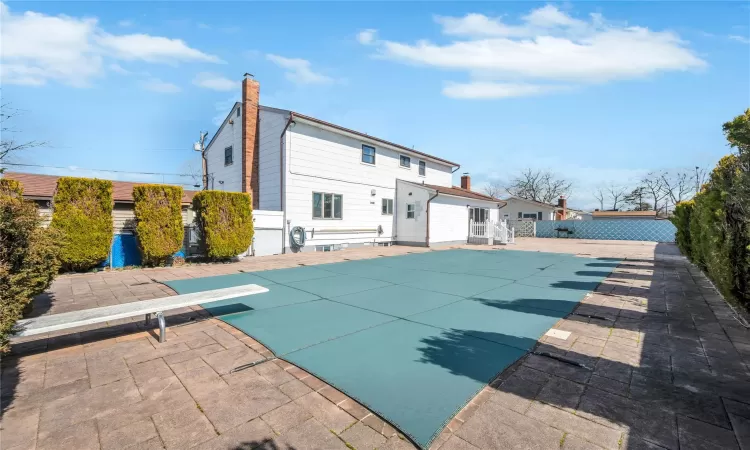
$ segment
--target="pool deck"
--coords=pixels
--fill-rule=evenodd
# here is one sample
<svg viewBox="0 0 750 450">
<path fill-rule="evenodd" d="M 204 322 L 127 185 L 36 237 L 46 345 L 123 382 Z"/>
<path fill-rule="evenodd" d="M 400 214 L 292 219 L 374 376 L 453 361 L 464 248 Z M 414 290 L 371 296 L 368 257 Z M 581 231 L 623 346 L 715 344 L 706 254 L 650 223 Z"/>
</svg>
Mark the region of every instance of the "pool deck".
<svg viewBox="0 0 750 450">
<path fill-rule="evenodd" d="M 542 356 L 528 355 L 505 371 L 454 418 L 432 446 L 441 449 L 552 448 L 575 449 L 635 449 L 750 448 L 750 331 L 741 326 L 701 272 L 682 259 L 673 245 L 642 242 L 526 238 L 508 249 L 572 253 L 584 256 L 626 258 L 608 278 L 580 304 L 575 314 L 559 321 L 554 328 L 572 333 L 566 340 L 544 337 L 536 350 L 580 363 L 581 367 Z M 282 361 L 267 362 L 233 374 L 231 369 L 271 354 L 259 343 L 197 307 L 173 312 L 168 317 L 168 342 L 159 345 L 153 330 L 146 330 L 141 318 L 79 329 L 55 336 L 38 336 L 18 341 L 2 363 L 2 426 L 0 449 L 96 448 L 304 449 L 308 448 L 405 449 L 414 447 L 386 423 L 338 391 L 296 367 Z M 237 263 L 120 271 L 60 276 L 47 293 L 36 298 L 32 315 L 50 314 L 173 295 L 161 281 L 291 267 L 428 251 L 424 248 L 395 246 L 324 253 L 304 253 L 245 259 Z"/>
</svg>

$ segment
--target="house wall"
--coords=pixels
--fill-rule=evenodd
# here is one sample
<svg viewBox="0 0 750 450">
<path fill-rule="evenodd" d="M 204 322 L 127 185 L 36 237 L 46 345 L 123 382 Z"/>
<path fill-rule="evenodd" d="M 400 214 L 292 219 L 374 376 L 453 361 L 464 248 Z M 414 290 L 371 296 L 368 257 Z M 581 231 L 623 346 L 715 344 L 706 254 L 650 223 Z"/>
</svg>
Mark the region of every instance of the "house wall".
<svg viewBox="0 0 750 450">
<path fill-rule="evenodd" d="M 413 157 L 410 169 L 400 168 L 399 163 L 399 153 L 365 141 L 348 137 L 298 121 L 287 131 L 285 145 L 285 181 L 284 208 L 291 227 L 302 226 L 308 231 L 305 251 L 314 250 L 315 246 L 337 244 L 351 246 L 394 241 L 394 218 L 400 209 L 394 202 L 394 215 L 381 214 L 382 199 L 396 199 L 396 179 L 451 186 L 451 168 L 427 161 L 426 176 L 418 176 L 418 158 Z M 343 198 L 342 219 L 312 219 L 312 196 L 313 192 L 341 194 Z M 361 147 L 363 143 L 374 146 L 376 150 L 375 166 L 361 162 Z M 289 247 L 288 228 L 285 229 L 285 246 Z M 425 243 L 425 235 L 421 233 L 418 242 Z M 378 225 L 383 228 L 382 234 L 377 234 Z M 410 240 L 417 235 L 409 235 Z M 398 241 L 404 240 L 399 236 Z"/>
<path fill-rule="evenodd" d="M 253 212 L 254 234 L 252 248 L 254 256 L 262 256 L 282 253 L 283 213 L 278 211 L 254 210 Z"/>
<path fill-rule="evenodd" d="M 205 153 L 207 162 L 208 184 L 209 189 L 237 192 L 242 192 L 242 123 L 241 116 L 244 112 L 240 111 L 240 118 L 237 114 L 238 104 L 231 111 L 229 119 L 219 130 Z M 233 164 L 224 166 L 224 149 L 229 146 L 233 146 Z"/>
<path fill-rule="evenodd" d="M 432 195 L 435 195 L 431 191 L 412 184 L 397 180 L 396 198 L 394 202 L 394 212 L 395 224 L 394 241 L 399 244 L 408 245 L 412 245 L 427 246 L 426 234 L 427 230 L 427 223 L 426 208 L 427 202 Z M 415 216 L 412 220 L 407 218 L 407 204 L 412 203 L 415 205 Z"/>
<path fill-rule="evenodd" d="M 442 195 L 438 195 L 435 199 L 430 202 L 430 246 L 456 244 L 468 242 L 469 208 L 474 207 L 488 208 L 491 221 L 498 221 L 498 207 L 496 203 L 479 201 L 470 199 Z"/>
<path fill-rule="evenodd" d="M 267 211 L 281 211 L 280 187 L 280 136 L 288 120 L 288 115 L 281 112 L 261 108 L 260 113 L 259 142 L 259 209 Z"/>
<path fill-rule="evenodd" d="M 518 214 L 519 212 L 528 214 L 542 212 L 543 214 L 543 220 L 555 220 L 554 207 L 546 207 L 534 203 L 522 201 L 517 199 L 509 199 L 507 205 L 500 209 L 500 219 L 507 218 L 513 220 L 518 219 Z M 504 216 L 508 214 L 508 218 Z"/>
</svg>

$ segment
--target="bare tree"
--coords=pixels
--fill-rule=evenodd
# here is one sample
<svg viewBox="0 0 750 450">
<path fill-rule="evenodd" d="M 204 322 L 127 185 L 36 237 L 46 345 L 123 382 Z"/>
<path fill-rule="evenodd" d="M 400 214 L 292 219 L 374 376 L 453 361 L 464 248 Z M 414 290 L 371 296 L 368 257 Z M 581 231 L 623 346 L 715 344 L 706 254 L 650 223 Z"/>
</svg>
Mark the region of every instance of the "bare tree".
<svg viewBox="0 0 750 450">
<path fill-rule="evenodd" d="M 695 183 L 695 187 L 694 188 L 695 194 L 699 193 L 703 184 L 705 184 L 707 180 L 709 171 L 705 168 L 702 168 L 698 166 L 695 166 L 693 175 L 693 179 Z"/>
<path fill-rule="evenodd" d="M 663 189 L 666 194 L 666 200 L 665 207 L 668 211 L 670 203 L 673 208 L 679 202 L 689 199 L 695 191 L 695 186 L 692 174 L 686 170 L 678 169 L 676 170 L 661 172 L 661 178 Z"/>
<path fill-rule="evenodd" d="M 0 104 L 0 165 L 7 162 L 12 155 L 18 152 L 28 149 L 45 145 L 45 142 L 39 141 L 18 142 L 13 136 L 18 132 L 11 124 L 12 119 L 23 113 L 21 111 L 13 107 L 8 103 Z M 4 168 L 0 167 L 0 173 L 4 172 Z"/>
<path fill-rule="evenodd" d="M 661 200 L 665 200 L 669 194 L 666 192 L 661 173 L 657 172 L 651 172 L 645 175 L 641 181 L 641 186 L 649 199 L 653 200 L 652 204 L 654 209 L 657 213 L 666 212 L 666 200 L 663 204 Z"/>
<path fill-rule="evenodd" d="M 550 204 L 561 196 L 568 196 L 572 188 L 572 182 L 558 177 L 553 173 L 549 171 L 535 170 L 529 168 L 525 170 L 519 175 L 512 179 L 505 189 L 513 196 L 521 198 Z"/>
<path fill-rule="evenodd" d="M 505 192 L 505 188 L 501 182 L 497 180 L 492 180 L 482 188 L 483 192 L 487 195 L 494 198 L 499 198 Z"/>
<path fill-rule="evenodd" d="M 594 197 L 599 201 L 600 207 L 599 209 L 603 211 L 604 209 L 604 201 L 606 197 L 606 193 L 604 187 L 599 186 L 601 187 L 597 187 L 594 193 Z"/>
<path fill-rule="evenodd" d="M 624 201 L 628 191 L 628 188 L 624 186 L 618 185 L 611 183 L 606 188 L 606 192 L 608 195 L 609 199 L 612 203 L 612 211 L 618 210 L 618 206 L 624 205 L 625 201 Z"/>
</svg>

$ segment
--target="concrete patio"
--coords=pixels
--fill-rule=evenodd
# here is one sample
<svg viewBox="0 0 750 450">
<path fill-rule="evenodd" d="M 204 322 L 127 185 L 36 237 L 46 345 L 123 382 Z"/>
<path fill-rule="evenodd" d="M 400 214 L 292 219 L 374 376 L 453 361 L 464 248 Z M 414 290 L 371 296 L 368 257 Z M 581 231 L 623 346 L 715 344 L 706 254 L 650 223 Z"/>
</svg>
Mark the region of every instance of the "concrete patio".
<svg viewBox="0 0 750 450">
<path fill-rule="evenodd" d="M 576 449 L 714 449 L 750 448 L 750 330 L 743 328 L 703 274 L 681 258 L 673 245 L 640 242 L 539 239 L 518 239 L 515 250 L 566 252 L 584 256 L 626 258 L 604 282 L 555 328 L 572 333 L 566 340 L 544 337 L 536 351 L 578 362 L 581 366 L 538 355 L 528 355 L 504 372 L 454 418 L 432 446 L 439 449 L 553 448 Z M 272 355 L 259 343 L 196 307 L 168 315 L 168 341 L 162 345 L 140 319 L 18 341 L 2 363 L 2 431 L 0 449 L 92 448 L 321 449 L 414 448 L 388 424 L 351 399 L 293 365 L 277 359 L 234 373 L 234 368 Z M 32 315 L 52 314 L 175 294 L 160 281 L 299 266 L 427 251 L 423 248 L 391 247 L 249 258 L 237 263 L 60 276 L 49 291 L 36 299 Z"/>
</svg>

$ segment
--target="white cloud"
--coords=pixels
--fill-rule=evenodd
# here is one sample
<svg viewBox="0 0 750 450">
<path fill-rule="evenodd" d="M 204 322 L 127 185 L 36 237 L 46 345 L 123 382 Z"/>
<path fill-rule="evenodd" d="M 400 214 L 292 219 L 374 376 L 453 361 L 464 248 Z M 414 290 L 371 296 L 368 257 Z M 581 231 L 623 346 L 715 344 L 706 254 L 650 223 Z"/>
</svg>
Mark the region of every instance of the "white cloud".
<svg viewBox="0 0 750 450">
<path fill-rule="evenodd" d="M 453 41 L 443 44 L 422 40 L 412 44 L 385 40 L 372 41 L 377 47 L 377 57 L 396 61 L 446 70 L 466 72 L 472 82 L 443 90 L 446 95 L 470 91 L 472 95 L 464 95 L 460 98 L 493 98 L 515 96 L 524 92 L 529 95 L 558 90 L 532 86 L 538 79 L 566 84 L 575 83 L 596 83 L 644 77 L 662 72 L 700 69 L 707 65 L 676 33 L 669 31 L 652 31 L 647 28 L 609 22 L 598 14 L 592 14 L 585 20 L 574 18 L 551 4 L 531 11 L 516 25 L 508 25 L 499 18 L 492 18 L 479 14 L 471 14 L 461 17 L 435 17 L 444 35 L 454 37 Z M 475 95 L 483 91 L 488 95 Z"/>
<path fill-rule="evenodd" d="M 212 119 L 212 123 L 217 126 L 220 126 L 235 103 L 239 101 L 239 97 L 231 97 L 225 100 L 214 103 L 216 114 Z"/>
<path fill-rule="evenodd" d="M 311 68 L 311 64 L 308 60 L 296 58 L 288 58 L 272 54 L 267 54 L 266 58 L 278 66 L 286 70 L 285 77 L 292 82 L 299 84 L 325 84 L 333 82 L 333 79 L 320 73 L 314 72 Z"/>
<path fill-rule="evenodd" d="M 443 89 L 442 93 L 448 97 L 460 99 L 494 99 L 537 95 L 567 89 L 567 86 L 547 85 L 540 85 L 520 83 L 505 83 L 476 81 L 468 83 L 457 83 L 449 82 Z"/>
<path fill-rule="evenodd" d="M 144 89 L 154 92 L 172 94 L 181 92 L 181 88 L 173 83 L 163 81 L 156 78 L 152 78 L 144 81 L 141 84 Z"/>
<path fill-rule="evenodd" d="M 750 38 L 749 38 L 745 36 L 735 35 L 731 35 L 727 37 L 731 40 L 732 40 L 745 44 L 750 44 Z"/>
<path fill-rule="evenodd" d="M 21 14 L 13 14 L 4 3 L 0 3 L 0 18 L 2 26 L 2 53 L 0 57 L 0 70 L 5 84 L 44 85 L 51 80 L 77 87 L 88 86 L 92 80 L 104 73 L 106 66 L 105 61 L 114 64 L 116 60 L 142 61 L 154 63 L 203 62 L 222 62 L 219 58 L 190 47 L 182 40 L 143 34 L 117 35 L 108 33 L 99 27 L 97 18 L 88 17 L 54 16 L 28 11 Z"/>
<path fill-rule="evenodd" d="M 116 73 L 123 75 L 129 75 L 133 73 L 133 72 L 124 68 L 120 65 L 116 63 L 112 63 L 108 65 L 109 70 Z"/>
<path fill-rule="evenodd" d="M 366 29 L 361 31 L 357 34 L 357 38 L 358 42 L 364 45 L 368 45 L 374 43 L 376 39 L 377 35 L 377 30 L 373 29 Z"/>
<path fill-rule="evenodd" d="M 231 91 L 236 89 L 239 87 L 239 83 L 215 73 L 203 72 L 197 74 L 193 81 L 194 85 L 213 90 L 220 91 Z"/>
<path fill-rule="evenodd" d="M 120 20 L 118 23 L 119 26 L 125 28 L 134 26 L 135 24 L 133 21 L 129 20 Z"/>
</svg>

